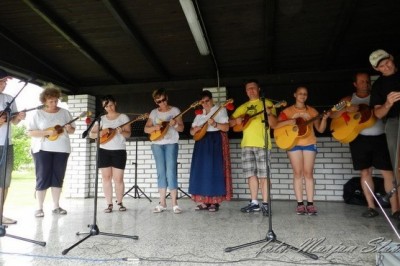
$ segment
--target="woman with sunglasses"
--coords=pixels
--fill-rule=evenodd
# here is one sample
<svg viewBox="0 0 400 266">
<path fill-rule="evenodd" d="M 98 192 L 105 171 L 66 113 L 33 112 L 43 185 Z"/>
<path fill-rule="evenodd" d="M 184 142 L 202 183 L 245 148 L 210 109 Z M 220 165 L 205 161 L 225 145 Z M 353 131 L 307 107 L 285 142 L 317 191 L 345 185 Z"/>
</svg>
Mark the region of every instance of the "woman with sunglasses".
<svg viewBox="0 0 400 266">
<path fill-rule="evenodd" d="M 169 188 L 172 201 L 173 211 L 176 215 L 182 212 L 182 211 L 177 202 L 177 190 L 178 186 L 177 181 L 177 164 L 178 150 L 179 132 L 184 131 L 184 125 L 181 117 L 179 116 L 180 110 L 176 107 L 168 105 L 168 97 L 165 89 L 157 89 L 152 94 L 153 100 L 159 106 L 152 110 L 150 114 L 144 129 L 145 133 L 150 134 L 156 131 L 163 130 L 162 122 L 167 122 L 168 126 L 163 128 L 167 130 L 160 138 L 152 140 L 151 148 L 155 159 L 157 171 L 158 182 L 158 186 L 160 197 L 159 205 L 156 206 L 153 211 L 155 213 L 161 213 L 167 209 L 166 196 L 167 188 Z"/>
<path fill-rule="evenodd" d="M 116 129 L 116 134 L 108 141 L 100 145 L 99 154 L 99 167 L 102 175 L 103 191 L 107 204 L 107 208 L 103 211 L 106 213 L 111 213 L 113 209 L 113 205 L 112 201 L 113 193 L 112 180 L 114 181 L 116 200 L 119 211 L 126 211 L 126 207 L 122 204 L 123 195 L 125 187 L 123 179 L 127 156 L 126 147 L 126 138 L 130 137 L 131 133 L 131 129 L 130 125 L 120 126 L 130 121 L 127 115 L 119 113 L 116 110 L 117 103 L 113 96 L 108 95 L 102 98 L 102 106 L 107 113 L 101 117 L 100 125 L 101 129 L 100 133 L 100 137 L 104 136 L 109 133 L 109 129 Z M 93 139 L 97 138 L 98 134 L 98 125 L 96 124 L 92 129 L 89 136 Z"/>
<path fill-rule="evenodd" d="M 220 203 L 225 200 L 230 200 L 232 196 L 232 184 L 229 145 L 228 137 L 226 132 L 229 130 L 229 118 L 226 109 L 215 105 L 214 104 L 211 91 L 205 90 L 201 93 L 201 102 L 203 108 L 195 118 L 190 129 L 190 134 L 194 135 L 202 129 L 204 125 L 208 124 L 206 134 L 202 138 L 195 142 L 192 159 L 190 174 L 189 189 L 189 193 L 192 194 L 192 199 L 198 204 L 194 210 L 207 210 L 211 212 L 215 212 L 219 210 Z"/>
</svg>

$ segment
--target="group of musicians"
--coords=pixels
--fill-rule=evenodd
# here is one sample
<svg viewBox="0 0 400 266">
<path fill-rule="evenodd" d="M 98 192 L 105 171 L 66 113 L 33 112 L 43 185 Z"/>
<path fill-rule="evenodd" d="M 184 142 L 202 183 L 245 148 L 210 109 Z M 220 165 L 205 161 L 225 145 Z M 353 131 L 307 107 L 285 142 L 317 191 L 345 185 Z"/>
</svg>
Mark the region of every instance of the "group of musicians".
<svg viewBox="0 0 400 266">
<path fill-rule="evenodd" d="M 397 134 L 400 109 L 400 78 L 392 56 L 383 50 L 376 50 L 369 57 L 371 65 L 382 74 L 371 89 L 370 79 L 368 73 L 357 73 L 354 78 L 355 93 L 344 98 L 330 110 L 319 114 L 316 109 L 306 104 L 309 90 L 301 85 L 294 92 L 295 103 L 283 109 L 278 115 L 276 109 L 287 104 L 274 102 L 260 97 L 260 84 L 255 80 L 247 80 L 244 85 L 248 101 L 236 108 L 230 117 L 227 111 L 232 109 L 232 99 L 220 105 L 215 104 L 211 92 L 206 90 L 201 93 L 200 99 L 183 112 L 168 103 L 168 94 L 163 88 L 153 91 L 152 97 L 157 107 L 142 118 L 147 120 L 143 131 L 150 135 L 151 147 L 155 159 L 160 200 L 152 211 L 158 214 L 167 210 L 166 194 L 168 189 L 171 195 L 172 213 L 179 214 L 182 210 L 177 201 L 177 166 L 179 133 L 184 130 L 182 116 L 190 109 L 196 109 L 196 116 L 189 131 L 195 141 L 190 171 L 189 192 L 196 203 L 195 211 L 218 212 L 221 202 L 232 198 L 232 185 L 229 144 L 227 133 L 230 129 L 243 132 L 241 147 L 243 175 L 247 179 L 250 192 L 250 202 L 240 210 L 245 213 L 258 212 L 268 215 L 268 180 L 271 144 L 270 128 L 274 130 L 275 141 L 279 147 L 286 150 L 293 170 L 293 186 L 297 203 L 295 210 L 298 215 L 317 215 L 317 208 L 314 203 L 314 164 L 317 152 L 317 139 L 313 131 L 324 132 L 328 124 L 328 118 L 332 118 L 331 128 L 334 138 L 343 143 L 349 143 L 355 171 L 360 171 L 362 185 L 368 204 L 367 210 L 362 213 L 362 217 L 374 217 L 378 214 L 369 187 L 373 190 L 372 173 L 373 167 L 380 170 L 384 179 L 386 192 L 395 191 L 397 171 L 392 171 L 397 165 Z M 75 121 L 69 112 L 57 105 L 61 93 L 56 87 L 48 87 L 39 95 L 44 108 L 37 111 L 28 126 L 28 133 L 32 138 L 32 152 L 35 164 L 38 205 L 35 217 L 44 217 L 43 204 L 47 189 L 51 188 L 53 200 L 53 214 L 64 215 L 68 212 L 59 205 L 59 200 L 71 147 L 68 135 L 75 132 Z M 101 171 L 106 204 L 105 213 L 113 212 L 113 180 L 118 211 L 127 211 L 122 202 L 124 190 L 124 171 L 126 164 L 126 140 L 131 134 L 131 124 L 137 120 L 129 120 L 128 116 L 117 112 L 117 102 L 113 96 L 107 94 L 101 101 L 106 114 L 101 117 L 100 127 L 94 126 L 89 133 L 90 138 L 100 138 L 99 167 Z M 11 155 L 6 167 L 2 162 L 1 176 L 7 171 L 7 178 L 0 185 L 8 189 L 12 166 L 12 147 L 10 142 L 8 151 Z M 393 219 L 400 219 L 398 192 L 393 194 L 390 200 Z M 3 149 L 6 119 L 4 113 L 0 119 L 1 140 L 0 153 Z M 12 109 L 17 115 L 11 119 L 14 124 L 25 118 L 25 113 L 16 111 L 13 105 Z M 0 70 L 1 93 L 4 89 L 8 75 L 4 70 Z M 0 93 L 0 103 L 4 109 L 10 96 Z M 3 217 L 3 223 L 15 223 L 15 220 Z M 307 201 L 303 202 L 303 185 Z M 260 189 L 262 201 L 257 201 Z"/>
</svg>

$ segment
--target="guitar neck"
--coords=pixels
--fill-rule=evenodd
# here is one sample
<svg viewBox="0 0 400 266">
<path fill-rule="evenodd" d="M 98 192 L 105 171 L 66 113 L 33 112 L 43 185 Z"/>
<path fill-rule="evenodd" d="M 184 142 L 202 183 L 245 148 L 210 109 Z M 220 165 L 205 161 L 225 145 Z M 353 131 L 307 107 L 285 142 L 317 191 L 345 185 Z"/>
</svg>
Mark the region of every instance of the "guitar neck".
<svg viewBox="0 0 400 266">
<path fill-rule="evenodd" d="M 307 125 L 322 117 L 326 112 L 324 110 L 324 112 L 314 117 L 309 120 L 305 121 L 302 125 Z"/>
<path fill-rule="evenodd" d="M 119 126 L 121 128 L 127 125 L 129 125 L 140 120 L 144 120 L 144 119 L 148 118 L 148 115 L 144 116 L 140 116 L 134 119 L 123 124 Z"/>
<path fill-rule="evenodd" d="M 220 106 L 210 117 L 210 119 L 213 119 L 224 106 Z"/>
<path fill-rule="evenodd" d="M 192 107 L 190 107 L 188 108 L 174 117 L 172 118 L 175 119 L 182 116 L 189 111 Z"/>
<path fill-rule="evenodd" d="M 22 112 L 29 112 L 34 110 L 43 108 L 45 106 L 43 105 L 40 106 L 28 109 L 25 109 L 21 111 L 11 113 L 11 117 L 15 116 Z"/>
</svg>

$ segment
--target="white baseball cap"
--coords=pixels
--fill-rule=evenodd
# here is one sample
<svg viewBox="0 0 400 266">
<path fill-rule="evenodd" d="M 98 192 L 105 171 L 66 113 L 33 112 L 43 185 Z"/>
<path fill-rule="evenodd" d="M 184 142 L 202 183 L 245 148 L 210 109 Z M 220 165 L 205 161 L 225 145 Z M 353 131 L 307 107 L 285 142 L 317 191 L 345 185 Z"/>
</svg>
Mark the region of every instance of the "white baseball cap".
<svg viewBox="0 0 400 266">
<path fill-rule="evenodd" d="M 382 60 L 387 59 L 390 57 L 390 54 L 385 51 L 386 50 L 378 49 L 371 53 L 369 57 L 369 60 L 372 66 L 376 68 Z"/>
</svg>

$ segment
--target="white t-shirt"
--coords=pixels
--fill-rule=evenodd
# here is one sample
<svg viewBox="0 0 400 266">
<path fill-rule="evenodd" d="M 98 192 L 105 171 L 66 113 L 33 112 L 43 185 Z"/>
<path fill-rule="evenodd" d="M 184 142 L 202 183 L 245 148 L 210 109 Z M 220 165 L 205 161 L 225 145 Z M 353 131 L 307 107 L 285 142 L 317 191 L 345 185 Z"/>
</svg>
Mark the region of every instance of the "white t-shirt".
<svg viewBox="0 0 400 266">
<path fill-rule="evenodd" d="M 67 109 L 60 108 L 58 112 L 54 113 L 49 113 L 42 110 L 37 110 L 33 117 L 28 126 L 28 130 L 44 130 L 48 128 L 54 127 L 57 125 L 63 126 L 69 122 L 73 119 L 71 115 Z M 32 152 L 36 153 L 40 151 L 59 152 L 70 153 L 71 151 L 70 141 L 68 133 L 64 129 L 64 132 L 58 136 L 56 140 L 52 141 L 45 137 L 32 137 L 31 146 Z M 71 123 L 71 127 L 75 127 L 75 123 Z"/>
<path fill-rule="evenodd" d="M 4 110 L 7 106 L 7 102 L 12 102 L 10 101 L 14 98 L 8 94 L 0 93 L 0 112 Z M 5 139 L 7 131 L 7 123 L 4 123 L 4 124 L 0 126 L 0 146 L 3 146 L 5 142 L 6 139 Z M 11 111 L 12 113 L 17 112 L 17 110 L 15 102 L 13 102 L 13 103 L 11 106 Z M 12 143 L 11 136 L 11 129 L 12 127 L 10 125 L 9 134 L 9 145 L 13 144 Z"/>
<path fill-rule="evenodd" d="M 100 144 L 101 149 L 114 150 L 125 150 L 126 148 L 126 140 L 124 136 L 122 134 L 116 133 L 114 137 L 110 140 L 104 144 Z M 108 119 L 106 115 L 102 115 L 100 124 L 102 129 L 108 128 L 113 129 L 114 129 L 130 121 L 128 116 L 124 114 L 120 114 L 116 119 L 112 120 Z"/>
<path fill-rule="evenodd" d="M 203 126 L 214 113 L 218 110 L 219 106 L 214 105 L 216 106 L 213 106 L 208 114 L 205 113 L 205 109 L 203 109 L 203 113 L 199 115 L 196 115 L 196 116 L 192 124 L 192 127 L 199 126 Z M 223 123 L 228 123 L 229 120 L 226 109 L 223 107 L 215 116 L 214 118 L 213 118 L 215 122 L 225 124 Z M 214 131 L 218 131 L 220 130 L 216 128 L 211 125 L 209 125 L 207 129 L 207 132 Z"/>
<path fill-rule="evenodd" d="M 155 125 L 160 124 L 165 121 L 169 121 L 176 116 L 180 114 L 180 110 L 179 109 L 175 107 L 171 107 L 170 111 L 164 112 L 159 112 L 157 108 L 152 110 L 149 116 L 149 117 L 152 121 L 154 126 Z M 168 131 L 162 139 L 154 141 L 152 141 L 153 144 L 157 144 L 160 145 L 178 143 L 179 138 L 179 134 L 177 130 L 173 127 L 169 127 Z"/>
</svg>

